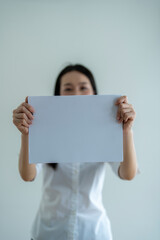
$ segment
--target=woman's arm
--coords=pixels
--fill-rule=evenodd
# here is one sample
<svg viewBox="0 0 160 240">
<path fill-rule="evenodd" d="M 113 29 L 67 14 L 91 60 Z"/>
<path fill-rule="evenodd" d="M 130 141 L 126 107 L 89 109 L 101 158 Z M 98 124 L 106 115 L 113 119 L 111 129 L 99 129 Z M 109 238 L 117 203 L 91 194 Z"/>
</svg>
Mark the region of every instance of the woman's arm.
<svg viewBox="0 0 160 240">
<path fill-rule="evenodd" d="M 115 104 L 118 105 L 117 118 L 118 122 L 123 124 L 123 162 L 120 163 L 119 171 L 118 171 L 120 178 L 127 180 L 132 180 L 136 174 L 137 172 L 137 161 L 135 148 L 134 143 L 132 127 L 133 122 L 135 118 L 136 114 L 134 110 L 132 105 L 128 103 L 127 96 L 123 96 L 119 98 L 118 98 Z"/>
<path fill-rule="evenodd" d="M 32 106 L 28 104 L 28 97 L 26 97 L 25 102 L 23 102 L 20 106 L 13 110 L 13 122 L 14 124 L 18 129 L 21 133 L 21 147 L 19 157 L 19 172 L 21 176 L 24 181 L 31 181 L 35 178 L 36 174 L 36 168 L 35 164 L 29 164 L 29 152 L 28 141 L 29 127 L 32 123 L 33 118 L 34 119 L 33 115 L 34 109 Z"/>
<path fill-rule="evenodd" d="M 29 164 L 29 154 L 28 139 L 28 135 L 25 135 L 21 134 L 21 147 L 19 157 L 19 172 L 21 176 L 24 181 L 30 181 L 34 180 L 34 179 L 36 175 L 36 168 L 35 164 Z"/>
<path fill-rule="evenodd" d="M 133 132 L 131 129 L 130 131 L 124 132 L 123 133 L 123 162 L 120 163 L 119 174 L 119 176 L 123 179 L 127 180 L 131 180 L 135 177 L 137 170 L 137 161 L 135 147 L 134 145 Z"/>
</svg>

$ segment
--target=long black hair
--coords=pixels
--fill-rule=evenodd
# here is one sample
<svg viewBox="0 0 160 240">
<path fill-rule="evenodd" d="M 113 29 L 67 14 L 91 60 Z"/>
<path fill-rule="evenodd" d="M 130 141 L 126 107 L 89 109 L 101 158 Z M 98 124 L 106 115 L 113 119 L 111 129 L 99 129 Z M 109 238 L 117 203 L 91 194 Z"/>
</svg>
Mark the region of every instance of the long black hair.
<svg viewBox="0 0 160 240">
<path fill-rule="evenodd" d="M 62 70 L 61 71 L 58 76 L 55 83 L 53 95 L 57 96 L 60 95 L 60 89 L 61 79 L 63 75 L 69 72 L 73 71 L 77 71 L 84 74 L 86 76 L 87 76 L 90 81 L 91 84 L 94 92 L 94 95 L 97 95 L 98 94 L 96 85 L 94 77 L 92 73 L 89 69 L 84 66 L 80 64 L 71 65 L 73 64 L 67 66 Z M 48 163 L 48 165 L 52 167 L 55 171 L 57 169 L 58 165 L 58 163 Z"/>
</svg>

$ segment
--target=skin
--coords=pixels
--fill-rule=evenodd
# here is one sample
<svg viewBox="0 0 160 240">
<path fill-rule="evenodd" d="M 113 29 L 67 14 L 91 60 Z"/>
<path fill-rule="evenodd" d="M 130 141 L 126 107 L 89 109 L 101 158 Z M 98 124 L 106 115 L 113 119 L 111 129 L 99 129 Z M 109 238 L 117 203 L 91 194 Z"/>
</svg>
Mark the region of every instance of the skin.
<svg viewBox="0 0 160 240">
<path fill-rule="evenodd" d="M 117 121 L 119 124 L 123 124 L 123 161 L 120 165 L 118 173 L 121 178 L 125 180 L 129 180 L 133 179 L 136 174 L 137 170 L 137 165 L 136 154 L 134 144 L 133 134 L 132 127 L 136 114 L 132 105 L 128 103 L 127 95 L 122 97 L 118 98 L 115 104 L 117 107 Z M 13 122 L 18 129 L 21 133 L 21 147 L 19 157 L 19 171 L 21 176 L 24 181 L 31 181 L 35 179 L 36 173 L 36 168 L 35 164 L 29 164 L 28 143 L 28 130 L 30 125 L 34 119 L 32 113 L 36 112 L 33 107 L 28 104 L 28 97 L 26 97 L 25 102 L 21 103 L 20 106 L 13 110 Z M 92 86 L 89 80 L 85 75 L 81 73 L 76 71 L 71 71 L 73 72 L 69 72 L 62 76 L 61 80 L 60 91 L 60 95 L 93 95 L 94 93 Z"/>
<path fill-rule="evenodd" d="M 89 79 L 83 74 L 79 72 L 75 71 L 71 72 L 69 72 L 62 76 L 61 80 L 60 91 L 60 95 L 93 95 L 94 93 L 92 86 Z"/>
</svg>

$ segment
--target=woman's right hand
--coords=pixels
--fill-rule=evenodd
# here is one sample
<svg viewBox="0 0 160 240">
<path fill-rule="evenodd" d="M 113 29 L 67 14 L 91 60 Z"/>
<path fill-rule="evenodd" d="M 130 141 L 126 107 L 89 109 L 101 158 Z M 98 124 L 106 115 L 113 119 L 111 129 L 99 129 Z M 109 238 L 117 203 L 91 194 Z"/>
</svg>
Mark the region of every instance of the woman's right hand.
<svg viewBox="0 0 160 240">
<path fill-rule="evenodd" d="M 27 135 L 28 135 L 29 131 L 29 125 L 32 124 L 32 121 L 34 118 L 32 114 L 34 112 L 34 108 L 30 105 L 28 103 L 28 97 L 26 97 L 25 102 L 23 102 L 20 106 L 13 110 L 13 122 L 14 124 L 22 134 Z"/>
</svg>

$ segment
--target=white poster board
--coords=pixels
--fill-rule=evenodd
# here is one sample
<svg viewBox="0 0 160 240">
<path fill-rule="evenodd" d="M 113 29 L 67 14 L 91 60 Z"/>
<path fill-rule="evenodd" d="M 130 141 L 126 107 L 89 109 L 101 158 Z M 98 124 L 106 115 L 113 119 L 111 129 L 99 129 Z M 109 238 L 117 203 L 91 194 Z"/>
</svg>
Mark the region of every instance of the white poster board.
<svg viewBox="0 0 160 240">
<path fill-rule="evenodd" d="M 28 103 L 35 108 L 33 124 L 29 128 L 29 163 L 38 163 L 81 162 L 123 162 L 123 133 L 122 124 L 117 121 L 116 116 L 118 107 L 114 104 L 116 100 L 121 95 L 71 95 L 69 96 L 32 96 L 28 97 Z"/>
</svg>

